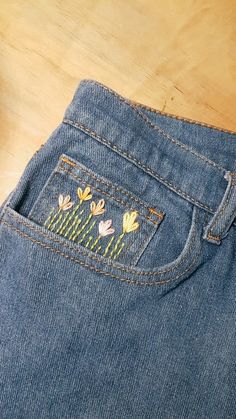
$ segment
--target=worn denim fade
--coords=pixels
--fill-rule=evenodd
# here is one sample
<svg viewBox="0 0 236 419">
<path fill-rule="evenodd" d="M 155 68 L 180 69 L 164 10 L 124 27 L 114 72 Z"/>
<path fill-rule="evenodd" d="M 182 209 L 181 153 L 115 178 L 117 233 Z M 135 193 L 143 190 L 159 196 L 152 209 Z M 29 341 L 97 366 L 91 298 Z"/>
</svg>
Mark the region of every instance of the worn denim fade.
<svg viewBox="0 0 236 419">
<path fill-rule="evenodd" d="M 95 80 L 82 80 L 61 122 L 44 145 L 31 159 L 15 189 L 1 207 L 0 245 L 1 249 L 0 292 L 0 419 L 78 418 L 85 419 L 187 418 L 228 419 L 236 418 L 235 374 L 236 345 L 235 332 L 236 262 L 236 140 L 235 133 L 165 114 L 132 101 Z M 96 237 L 99 221 L 111 220 L 110 227 L 122 236 L 122 219 L 125 213 L 132 214 L 134 229 L 118 242 L 116 252 L 103 254 L 109 238 L 99 237 L 100 247 L 90 245 Z M 81 204 L 82 211 L 66 236 L 63 229 L 78 201 L 78 188 L 84 191 L 87 186 L 93 196 Z M 104 212 L 88 221 L 76 240 L 76 223 L 81 216 L 81 226 L 86 224 L 92 201 L 104 203 Z M 60 194 L 69 209 L 56 212 Z M 82 239 L 90 225 L 91 231 Z"/>
</svg>

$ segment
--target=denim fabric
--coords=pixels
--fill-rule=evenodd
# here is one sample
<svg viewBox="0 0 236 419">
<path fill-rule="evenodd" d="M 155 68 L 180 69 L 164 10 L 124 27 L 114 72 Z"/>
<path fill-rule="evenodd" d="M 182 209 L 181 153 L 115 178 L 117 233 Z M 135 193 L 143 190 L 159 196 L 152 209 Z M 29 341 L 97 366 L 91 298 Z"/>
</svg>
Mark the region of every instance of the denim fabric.
<svg viewBox="0 0 236 419">
<path fill-rule="evenodd" d="M 29 162 L 18 185 L 1 207 L 0 245 L 1 249 L 0 292 L 0 419 L 79 418 L 86 419 L 187 418 L 228 419 L 236 417 L 236 312 L 235 308 L 236 286 L 236 137 L 235 133 L 164 114 L 125 98 L 107 87 L 93 80 L 82 80 L 62 121 L 45 144 Z"/>
</svg>

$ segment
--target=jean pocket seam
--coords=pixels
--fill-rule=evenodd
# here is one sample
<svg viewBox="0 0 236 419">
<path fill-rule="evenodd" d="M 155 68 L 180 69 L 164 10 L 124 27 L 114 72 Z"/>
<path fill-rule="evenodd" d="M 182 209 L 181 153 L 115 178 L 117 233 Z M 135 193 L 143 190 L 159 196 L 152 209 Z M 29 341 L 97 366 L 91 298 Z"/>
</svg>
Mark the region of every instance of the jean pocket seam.
<svg viewBox="0 0 236 419">
<path fill-rule="evenodd" d="M 35 239 L 15 226 L 8 222 L 4 218 L 1 223 L 17 233 L 19 235 L 24 238 L 49 250 L 56 254 L 58 254 L 65 258 L 65 259 L 70 260 L 94 271 L 100 273 L 104 275 L 132 285 L 146 285 L 144 286 L 162 285 L 167 284 L 175 281 L 193 269 L 198 259 L 201 252 L 199 251 L 195 256 L 190 265 L 187 266 L 185 270 L 180 272 L 173 277 L 165 280 L 155 281 L 144 281 L 131 279 L 127 278 L 123 278 L 120 276 L 111 272 L 106 272 L 99 268 L 74 257 L 63 252 L 45 243 L 40 240 Z M 23 224 L 22 220 L 18 220 L 19 223 Z"/>
<path fill-rule="evenodd" d="M 124 266 L 114 261 L 107 260 L 101 256 L 99 257 L 95 254 L 93 254 L 81 246 L 76 249 L 76 245 L 73 246 L 67 243 L 65 239 L 61 238 L 54 233 L 50 232 L 42 226 L 34 225 L 33 221 L 26 222 L 28 221 L 22 219 L 22 217 L 9 207 L 10 216 L 14 219 L 19 223 L 54 243 L 62 246 L 74 252 L 80 253 L 83 256 L 102 264 L 106 265 L 110 269 L 114 268 L 120 271 L 131 275 L 142 276 L 149 276 L 153 277 L 159 275 L 168 274 L 176 269 L 180 269 L 183 264 L 188 262 L 189 259 L 191 259 L 192 251 L 195 253 L 194 249 L 197 233 L 198 216 L 197 215 L 193 225 L 193 232 L 189 234 L 191 234 L 191 240 L 185 253 L 179 260 L 172 264 L 169 268 L 157 270 L 139 270 Z M 5 219 L 1 221 L 6 223 Z M 7 214 L 6 212 L 5 218 Z"/>
</svg>

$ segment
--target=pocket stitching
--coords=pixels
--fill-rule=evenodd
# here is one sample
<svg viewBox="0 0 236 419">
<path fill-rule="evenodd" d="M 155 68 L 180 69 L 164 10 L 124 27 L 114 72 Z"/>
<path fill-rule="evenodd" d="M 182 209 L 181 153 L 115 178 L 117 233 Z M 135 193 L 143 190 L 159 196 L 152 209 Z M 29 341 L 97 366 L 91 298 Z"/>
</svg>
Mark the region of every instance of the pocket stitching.
<svg viewBox="0 0 236 419">
<path fill-rule="evenodd" d="M 205 209 L 212 213 L 216 212 L 206 204 L 203 203 L 192 197 L 188 194 L 177 187 L 175 185 L 173 182 L 168 181 L 152 169 L 144 164 L 139 160 L 125 151 L 119 148 L 113 144 L 107 139 L 101 136 L 83 124 L 69 119 L 64 119 L 63 122 L 76 128 L 86 133 L 92 137 L 108 147 L 118 153 L 122 156 L 128 159 L 147 173 L 151 175 L 158 180 L 163 184 L 173 190 L 177 193 L 184 198 L 188 200 L 192 203 L 197 205 L 201 208 Z"/>
<path fill-rule="evenodd" d="M 133 285 L 160 285 L 168 283 L 178 279 L 179 278 L 192 269 L 196 262 L 201 252 L 199 251 L 189 267 L 181 273 L 174 277 L 167 280 L 159 281 L 146 281 L 132 280 L 127 278 L 123 278 L 117 275 L 110 273 L 104 271 L 91 265 L 87 264 L 87 263 L 66 254 L 40 241 L 33 238 L 27 234 L 21 231 L 17 228 L 4 220 L 2 220 L 2 224 L 4 224 L 14 231 L 18 234 L 37 244 L 38 244 L 42 247 L 46 248 L 57 254 L 59 254 L 65 258 L 71 260 L 76 263 L 78 263 L 82 266 L 84 266 L 90 269 L 103 274 L 103 275 L 111 277 L 117 279 L 122 282 L 126 282 Z"/>
<path fill-rule="evenodd" d="M 93 259 L 98 262 L 106 264 L 108 266 L 113 266 L 117 269 L 124 272 L 129 273 L 136 275 L 149 276 L 155 276 L 165 274 L 170 272 L 174 270 L 178 267 L 182 265 L 189 256 L 190 250 L 191 252 L 195 241 L 197 230 L 196 232 L 196 228 L 198 221 L 198 215 L 197 213 L 194 225 L 194 231 L 192 237 L 192 241 L 187 251 L 185 256 L 178 262 L 171 267 L 172 268 L 165 269 L 161 271 L 141 271 L 132 269 L 127 267 L 117 266 L 115 262 L 111 265 L 108 260 L 103 259 L 99 258 L 92 254 L 92 255 L 79 248 L 78 251 L 82 255 L 91 259 Z M 11 212 L 11 216 L 17 220 L 20 224 L 24 225 L 30 229 L 38 234 L 40 234 L 53 242 L 61 244 L 62 246 L 66 247 L 72 251 L 77 251 L 75 248 L 66 243 L 59 239 L 53 237 L 49 237 L 51 236 L 45 232 L 40 231 L 40 228 L 44 228 L 42 226 L 38 226 L 37 228 L 22 220 L 20 218 L 16 213 L 12 214 Z M 56 233 L 50 233 L 54 236 Z M 6 222 L 2 220 L 2 222 Z"/>
<path fill-rule="evenodd" d="M 98 188 L 87 182 L 77 175 L 68 170 L 63 167 L 60 167 L 60 171 L 61 170 L 69 175 L 75 179 L 77 179 L 82 183 L 94 189 L 98 192 L 107 196 L 121 204 L 131 210 L 135 210 L 135 208 L 128 205 L 127 204 L 127 203 L 119 198 L 116 197 L 103 190 Z M 145 218 L 153 223 L 153 224 L 158 225 L 160 222 L 164 217 L 164 214 L 161 219 L 161 217 L 159 217 L 159 221 L 155 221 L 150 217 L 144 214 L 138 210 L 139 215 L 143 216 Z M 98 178 L 97 181 L 99 182 Z"/>
<path fill-rule="evenodd" d="M 91 171 L 86 169 L 68 158 L 68 156 L 63 155 L 58 159 L 60 160 L 67 164 L 77 168 L 82 172 L 83 172 L 95 180 L 111 188 L 120 192 L 138 203 L 140 205 L 144 206 L 149 212 L 153 213 L 153 208 L 148 206 L 145 202 L 142 201 L 127 191 L 120 187 L 116 186 L 110 182 L 102 179 L 97 176 Z M 165 215 L 163 211 L 159 211 L 155 212 L 155 214 L 158 218 L 162 220 L 164 216 Z M 66 170 L 64 167 L 59 166 L 61 169 Z M 156 222 L 151 219 L 151 221 Z"/>
</svg>

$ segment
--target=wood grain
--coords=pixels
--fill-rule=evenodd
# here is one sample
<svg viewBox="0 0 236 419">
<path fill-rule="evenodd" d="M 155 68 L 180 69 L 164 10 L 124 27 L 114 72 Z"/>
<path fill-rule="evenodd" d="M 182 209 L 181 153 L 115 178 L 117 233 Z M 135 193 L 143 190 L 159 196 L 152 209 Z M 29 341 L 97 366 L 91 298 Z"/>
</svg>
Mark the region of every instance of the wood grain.
<svg viewBox="0 0 236 419">
<path fill-rule="evenodd" d="M 235 52 L 236 38 L 236 5 L 235 0 L 145 0 L 69 0 L 63 1 L 49 0 L 2 0 L 0 11 L 0 33 L 1 37 L 0 52 L 1 61 L 0 74 L 1 93 L 0 98 L 0 122 L 1 126 L 0 149 L 0 201 L 4 199 L 16 184 L 27 162 L 61 120 L 64 112 L 80 80 L 84 78 L 96 79 L 127 97 L 158 109 L 236 131 L 235 105 L 236 101 L 236 56 Z"/>
</svg>

